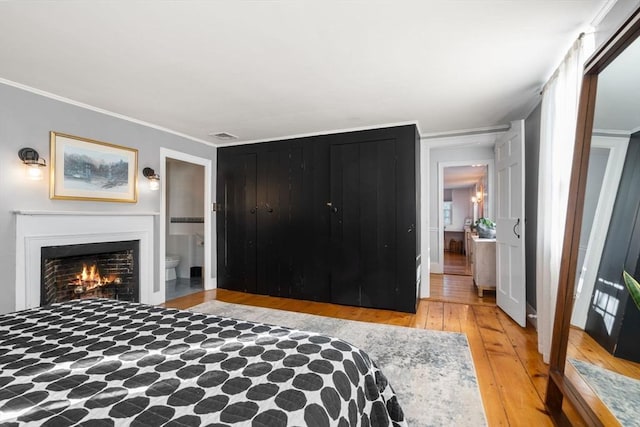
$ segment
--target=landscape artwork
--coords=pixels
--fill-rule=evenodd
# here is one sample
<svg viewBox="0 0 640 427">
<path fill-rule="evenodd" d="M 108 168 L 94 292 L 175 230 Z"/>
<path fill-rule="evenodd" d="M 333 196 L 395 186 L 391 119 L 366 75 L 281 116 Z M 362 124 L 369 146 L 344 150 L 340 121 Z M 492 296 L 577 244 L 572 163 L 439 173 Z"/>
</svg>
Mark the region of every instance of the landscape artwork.
<svg viewBox="0 0 640 427">
<path fill-rule="evenodd" d="M 137 150 L 112 144 L 59 133 L 51 131 L 51 176 L 50 195 L 52 199 L 85 200 L 119 202 L 137 202 Z"/>
</svg>

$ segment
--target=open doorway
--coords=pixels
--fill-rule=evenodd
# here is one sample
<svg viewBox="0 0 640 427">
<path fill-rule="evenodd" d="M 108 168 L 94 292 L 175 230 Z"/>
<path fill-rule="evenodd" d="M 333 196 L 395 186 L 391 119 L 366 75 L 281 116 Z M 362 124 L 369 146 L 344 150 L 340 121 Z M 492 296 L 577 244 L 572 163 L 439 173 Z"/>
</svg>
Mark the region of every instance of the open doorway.
<svg viewBox="0 0 640 427">
<path fill-rule="evenodd" d="M 170 300 L 193 293 L 202 291 L 204 287 L 202 276 L 204 261 L 204 245 L 205 241 L 204 230 L 204 166 L 174 159 L 167 158 L 165 175 L 166 185 L 166 210 L 168 214 L 166 223 L 165 268 L 166 299 Z"/>
<path fill-rule="evenodd" d="M 211 160 L 197 157 L 168 149 L 161 149 L 161 175 L 164 181 L 160 219 L 161 223 L 160 254 L 160 277 L 165 296 L 164 300 L 170 300 L 193 293 L 212 288 L 211 277 L 211 202 Z"/>
<path fill-rule="evenodd" d="M 440 277 L 432 278 L 431 296 L 440 299 L 457 302 L 495 304 L 495 297 L 483 298 L 474 286 L 471 253 L 471 227 L 478 218 L 491 216 L 493 192 L 493 160 L 487 160 L 444 162 L 438 162 L 438 199 L 439 227 L 438 225 L 440 271 L 444 274 Z"/>
<path fill-rule="evenodd" d="M 442 219 L 441 223 L 443 274 L 466 275 L 472 275 L 469 245 L 469 235 L 473 224 L 480 218 L 486 215 L 489 192 L 489 164 L 484 162 L 450 166 L 442 165 L 442 189 L 440 202 Z"/>
</svg>

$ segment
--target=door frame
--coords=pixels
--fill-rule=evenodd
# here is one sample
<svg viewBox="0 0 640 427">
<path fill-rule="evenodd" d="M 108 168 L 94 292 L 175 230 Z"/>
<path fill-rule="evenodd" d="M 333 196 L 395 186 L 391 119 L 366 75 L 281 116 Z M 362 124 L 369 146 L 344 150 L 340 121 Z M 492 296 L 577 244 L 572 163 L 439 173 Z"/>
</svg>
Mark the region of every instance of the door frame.
<svg viewBox="0 0 640 427">
<path fill-rule="evenodd" d="M 204 204 L 203 208 L 204 224 L 204 273 L 203 277 L 205 290 L 215 289 L 216 284 L 212 275 L 212 241 L 216 240 L 212 230 L 212 196 L 211 192 L 212 186 L 212 160 L 173 150 L 162 147 L 160 149 L 160 175 L 165 181 L 161 188 L 161 201 L 159 221 L 160 236 L 159 247 L 160 251 L 159 260 L 160 271 L 158 276 L 160 284 L 160 295 L 162 302 L 166 301 L 166 287 L 165 283 L 166 265 L 166 227 L 167 211 L 166 207 L 167 201 L 167 159 L 179 160 L 185 162 L 190 163 L 204 167 Z"/>
<path fill-rule="evenodd" d="M 443 274 L 444 268 L 444 228 L 443 224 L 444 220 L 443 209 L 444 187 L 444 169 L 450 167 L 469 166 L 481 164 L 487 165 L 487 178 L 489 189 L 489 202 L 486 206 L 486 215 L 490 218 L 493 214 L 495 204 L 494 200 L 495 196 L 494 167 L 495 159 L 483 159 L 479 160 L 466 160 L 454 161 L 438 162 L 438 194 L 437 198 L 438 220 L 437 228 L 438 236 L 438 262 L 432 265 L 432 273 Z"/>
</svg>

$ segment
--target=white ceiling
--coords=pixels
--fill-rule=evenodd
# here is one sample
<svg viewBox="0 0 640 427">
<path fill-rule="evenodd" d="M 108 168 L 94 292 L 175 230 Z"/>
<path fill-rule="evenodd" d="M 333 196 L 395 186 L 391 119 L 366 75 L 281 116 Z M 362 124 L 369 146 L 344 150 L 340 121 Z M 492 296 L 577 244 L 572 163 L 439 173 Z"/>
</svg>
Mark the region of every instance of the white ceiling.
<svg viewBox="0 0 640 427">
<path fill-rule="evenodd" d="M 487 172 L 487 165 L 475 165 L 473 166 L 461 166 L 447 167 L 443 169 L 443 188 L 447 189 L 466 188 L 471 187 L 480 182 Z"/>
<path fill-rule="evenodd" d="M 589 24 L 606 0 L 387 0 L 155 1 L 70 1 L 0 1 L 0 78 L 183 133 L 195 139 L 218 142 L 207 134 L 222 131 L 237 135 L 243 141 L 404 122 L 417 122 L 423 134 L 501 126 L 527 115 L 538 101 L 539 91 L 585 24 Z"/>
</svg>

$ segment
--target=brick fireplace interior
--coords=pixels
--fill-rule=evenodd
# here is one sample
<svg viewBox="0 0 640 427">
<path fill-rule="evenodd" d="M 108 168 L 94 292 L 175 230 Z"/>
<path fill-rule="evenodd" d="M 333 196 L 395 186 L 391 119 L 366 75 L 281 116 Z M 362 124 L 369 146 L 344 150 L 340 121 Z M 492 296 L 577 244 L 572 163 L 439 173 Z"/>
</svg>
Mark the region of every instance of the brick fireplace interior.
<svg viewBox="0 0 640 427">
<path fill-rule="evenodd" d="M 135 302 L 139 302 L 139 240 L 94 243 L 41 247 L 41 305 L 83 298 L 108 298 Z"/>
</svg>

